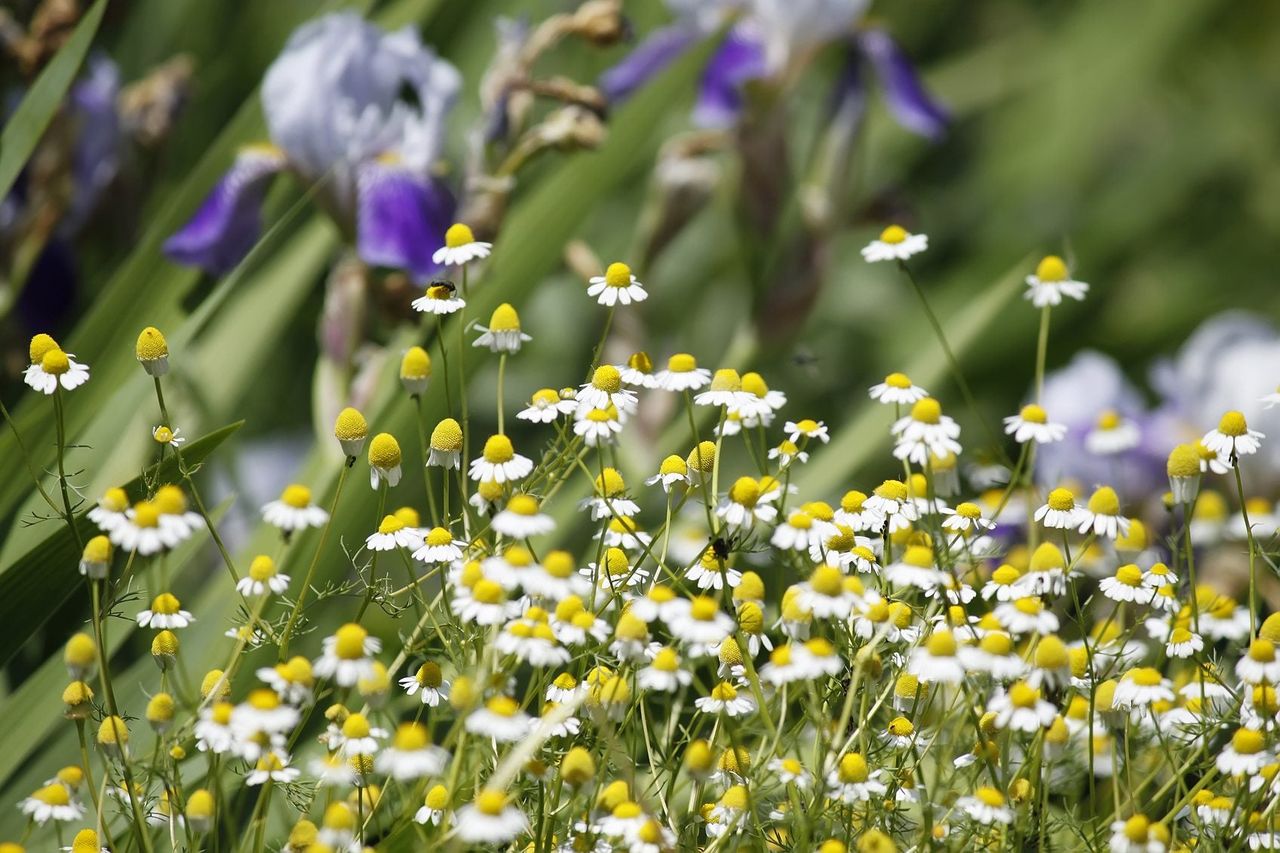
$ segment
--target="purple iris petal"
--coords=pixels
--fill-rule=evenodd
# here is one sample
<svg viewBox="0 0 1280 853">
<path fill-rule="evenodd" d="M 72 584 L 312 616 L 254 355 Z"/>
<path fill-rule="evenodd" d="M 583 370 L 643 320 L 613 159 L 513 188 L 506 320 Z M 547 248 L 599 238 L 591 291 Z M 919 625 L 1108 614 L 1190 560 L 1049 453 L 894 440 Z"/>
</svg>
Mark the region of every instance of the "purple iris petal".
<svg viewBox="0 0 1280 853">
<path fill-rule="evenodd" d="M 406 270 L 420 283 L 427 281 L 442 268 L 431 260 L 433 253 L 444 244 L 444 235 L 452 221 L 455 203 L 451 195 L 441 183 L 420 176 L 398 165 L 372 161 L 361 167 L 358 184 L 357 247 L 361 259 L 370 264 Z"/>
<path fill-rule="evenodd" d="M 267 147 L 252 147 L 241 151 L 230 169 L 220 180 L 189 222 L 166 241 L 163 248 L 166 255 L 177 263 L 198 267 L 214 275 L 221 275 L 233 269 L 251 250 L 261 231 L 261 206 L 270 178 L 284 167 L 284 159 L 277 150 Z"/>
<path fill-rule="evenodd" d="M 924 137 L 935 139 L 942 135 L 949 121 L 948 113 L 926 91 L 909 59 L 896 42 L 882 29 L 866 29 L 857 35 L 858 46 L 874 67 L 884 92 L 887 105 L 896 120 L 905 128 Z"/>
<path fill-rule="evenodd" d="M 699 97 L 694 112 L 694 123 L 708 127 L 723 127 L 734 122 L 742 107 L 742 87 L 746 83 L 764 76 L 767 72 L 763 45 L 757 39 L 735 27 L 727 36 L 713 55 L 701 78 Z"/>
<path fill-rule="evenodd" d="M 599 87 L 609 101 L 614 102 L 624 99 L 675 60 L 696 42 L 701 36 L 696 28 L 676 24 L 656 30 L 622 61 L 602 74 L 599 80 Z"/>
</svg>

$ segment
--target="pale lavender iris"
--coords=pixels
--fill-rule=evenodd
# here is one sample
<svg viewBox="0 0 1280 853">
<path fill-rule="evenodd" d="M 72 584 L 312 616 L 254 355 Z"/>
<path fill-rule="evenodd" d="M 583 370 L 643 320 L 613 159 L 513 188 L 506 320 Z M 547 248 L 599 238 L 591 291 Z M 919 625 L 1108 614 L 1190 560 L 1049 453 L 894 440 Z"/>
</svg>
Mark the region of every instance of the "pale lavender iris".
<svg viewBox="0 0 1280 853">
<path fill-rule="evenodd" d="M 260 206 L 273 174 L 286 168 L 317 188 L 319 202 L 354 244 L 361 258 L 371 264 L 403 269 L 422 282 L 439 269 L 430 259 L 452 221 L 454 201 L 447 188 L 431 174 L 441 153 L 445 120 L 461 85 L 457 70 L 425 47 L 411 27 L 390 34 L 352 13 L 336 13 L 309 22 L 295 32 L 265 75 L 261 96 L 271 145 L 245 148 L 188 224 L 166 242 L 165 252 L 175 260 L 221 274 L 232 268 L 252 247 L 261 232 Z"/>
<path fill-rule="evenodd" d="M 909 131 L 934 139 L 946 129 L 948 113 L 927 93 L 904 52 L 884 30 L 857 26 L 867 4 L 862 0 L 718 0 L 692 4 L 669 1 L 678 15 L 675 23 L 652 32 L 627 58 L 600 76 L 600 88 L 611 101 L 621 101 L 703 39 L 713 34 L 730 14 L 741 13 L 711 57 L 701 77 L 694 119 L 699 125 L 717 127 L 733 124 L 742 108 L 744 84 L 778 75 L 792 60 L 828 43 L 841 43 L 856 66 L 868 66 L 874 73 L 892 116 Z M 842 78 L 842 84 L 862 85 L 865 76 L 855 70 Z"/>
</svg>

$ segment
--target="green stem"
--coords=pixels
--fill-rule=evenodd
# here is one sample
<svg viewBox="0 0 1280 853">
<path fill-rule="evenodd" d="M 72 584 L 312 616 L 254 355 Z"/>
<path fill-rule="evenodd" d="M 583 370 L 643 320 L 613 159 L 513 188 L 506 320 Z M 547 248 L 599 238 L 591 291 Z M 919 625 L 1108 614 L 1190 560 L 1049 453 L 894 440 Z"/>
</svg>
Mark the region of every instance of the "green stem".
<svg viewBox="0 0 1280 853">
<path fill-rule="evenodd" d="M 279 638 L 279 660 L 283 662 L 287 656 L 289 643 L 292 631 L 304 605 L 321 554 L 336 511 L 344 483 L 353 458 L 348 458 L 341 469 L 333 500 L 329 512 L 329 518 L 324 525 L 311 562 L 305 575 L 301 589 Z"/>
</svg>

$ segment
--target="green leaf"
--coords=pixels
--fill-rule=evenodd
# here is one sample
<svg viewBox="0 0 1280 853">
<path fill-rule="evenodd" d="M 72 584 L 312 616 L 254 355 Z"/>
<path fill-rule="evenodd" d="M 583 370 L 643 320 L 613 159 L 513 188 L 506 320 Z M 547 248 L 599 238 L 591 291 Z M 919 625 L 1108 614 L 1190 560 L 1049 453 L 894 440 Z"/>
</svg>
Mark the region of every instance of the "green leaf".
<svg viewBox="0 0 1280 853">
<path fill-rule="evenodd" d="M 106 8 L 107 0 L 97 0 L 80 21 L 65 44 L 44 69 L 0 132 L 0 198 L 6 197 L 62 104 L 92 43 Z"/>
<path fill-rule="evenodd" d="M 55 526 L 39 544 L 6 568 L 0 576 L 0 623 L 7 627 L 0 639 L 0 664 L 7 663 L 30 636 L 35 633 L 83 581 L 78 573 L 79 556 L 75 540 L 64 523 L 56 518 L 41 523 Z M 188 444 L 181 454 L 188 467 L 198 465 L 242 426 L 244 422 L 235 422 Z M 176 456 L 168 455 L 162 464 L 151 466 L 147 476 L 165 482 L 176 482 L 179 476 Z M 86 539 L 100 532 L 88 518 L 87 511 L 76 518 L 76 526 L 82 538 Z M 143 497 L 143 479 L 140 475 L 124 487 L 132 500 Z"/>
</svg>

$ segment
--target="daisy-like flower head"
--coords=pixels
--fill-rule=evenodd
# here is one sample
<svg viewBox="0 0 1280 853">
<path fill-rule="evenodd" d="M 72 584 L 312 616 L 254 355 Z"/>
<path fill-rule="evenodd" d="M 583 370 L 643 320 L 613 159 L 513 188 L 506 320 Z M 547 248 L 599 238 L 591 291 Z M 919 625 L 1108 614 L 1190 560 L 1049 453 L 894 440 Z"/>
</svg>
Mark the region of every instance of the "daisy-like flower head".
<svg viewBox="0 0 1280 853">
<path fill-rule="evenodd" d="M 262 688 L 251 691 L 243 703 L 235 706 L 230 715 L 229 726 L 239 741 L 244 742 L 253 741 L 259 734 L 282 735 L 296 726 L 300 718 L 298 710 L 284 703 L 278 693 L 271 689 Z"/>
<path fill-rule="evenodd" d="M 111 487 L 106 490 L 93 509 L 89 511 L 88 518 L 96 524 L 99 528 L 108 533 L 116 526 L 127 521 L 127 511 L 130 506 L 126 492 L 120 487 Z"/>
<path fill-rule="evenodd" d="M 190 612 L 181 609 L 181 605 L 176 596 L 166 592 L 158 595 L 154 598 L 150 609 L 142 610 L 137 617 L 137 621 L 140 627 L 149 627 L 159 629 L 180 629 L 188 627 L 195 619 Z"/>
<path fill-rule="evenodd" d="M 521 739 L 532 729 L 534 719 L 522 711 L 518 702 L 513 698 L 506 696 L 496 696 L 488 701 L 485 705 L 471 712 L 466 719 L 465 727 L 468 732 L 490 738 L 499 742 L 513 742 Z"/>
<path fill-rule="evenodd" d="M 673 636 L 692 647 L 691 651 L 708 653 L 711 647 L 720 643 L 731 634 L 735 626 L 734 619 L 720 611 L 715 599 L 708 596 L 696 596 L 686 602 L 679 599 L 680 605 L 672 608 L 670 615 L 666 620 Z"/>
<path fill-rule="evenodd" d="M 627 305 L 644 301 L 647 297 L 646 291 L 626 264 L 619 262 L 614 262 L 609 265 L 604 275 L 591 277 L 587 292 L 589 296 L 596 298 L 599 304 L 611 307 L 618 304 Z"/>
<path fill-rule="evenodd" d="M 863 510 L 871 513 L 880 519 L 881 527 L 887 523 L 889 534 L 910 527 L 910 522 L 918 517 L 916 506 L 912 500 L 907 484 L 899 480 L 886 480 L 874 490 L 872 495 L 863 502 Z"/>
<path fill-rule="evenodd" d="M 416 813 L 414 818 L 417 823 L 437 825 L 441 824 L 445 817 L 450 801 L 448 790 L 444 785 L 437 784 L 431 787 L 427 792 L 424 798 L 424 804 Z"/>
<path fill-rule="evenodd" d="M 627 358 L 627 363 L 616 365 L 624 384 L 638 388 L 653 388 L 657 387 L 652 361 L 647 352 L 637 351 Z"/>
<path fill-rule="evenodd" d="M 1046 608 L 1042 599 L 1037 596 L 1025 596 L 997 605 L 994 612 L 1001 625 L 1013 635 L 1018 636 L 1032 633 L 1049 634 L 1056 632 L 1059 626 L 1059 619 L 1052 611 Z"/>
<path fill-rule="evenodd" d="M 541 607 L 532 607 L 527 609 L 523 618 L 509 622 L 497 639 L 495 645 L 499 652 L 515 656 L 518 660 L 536 667 L 558 666 L 567 662 L 571 656 L 569 650 L 562 646 L 548 621 L 548 614 Z"/>
<path fill-rule="evenodd" d="M 786 395 L 782 391 L 770 389 L 763 377 L 757 372 L 751 371 L 741 375 L 743 393 L 751 395 L 754 399 L 751 405 L 744 405 L 735 410 L 744 425 L 753 428 L 759 425 L 767 426 L 771 424 L 775 413 L 787 403 Z"/>
<path fill-rule="evenodd" d="M 426 563 L 449 563 L 462 558 L 463 552 L 448 529 L 441 527 L 435 527 L 430 530 L 420 542 L 420 546 L 413 553 L 413 558 Z"/>
<path fill-rule="evenodd" d="M 606 408 L 611 405 L 615 406 L 622 414 L 634 413 L 638 401 L 634 392 L 624 387 L 620 371 L 612 365 L 601 365 L 594 370 L 591 381 L 581 386 L 576 396 L 579 417 L 594 408 Z"/>
<path fill-rule="evenodd" d="M 377 757 L 375 766 L 379 772 L 401 781 L 405 781 L 440 775 L 447 765 L 449 753 L 431 743 L 430 734 L 426 726 L 417 722 L 405 722 L 398 727 L 391 742 Z"/>
<path fill-rule="evenodd" d="M 755 709 L 755 701 L 749 696 L 740 694 L 739 689 L 729 682 L 723 681 L 712 688 L 709 695 L 695 699 L 695 706 L 704 713 L 711 714 L 718 714 L 722 713 L 730 717 L 737 717 L 752 713 Z"/>
<path fill-rule="evenodd" d="M 370 479 L 371 487 L 376 490 L 383 479 L 392 487 L 397 485 L 402 475 L 401 463 L 402 459 L 401 449 L 396 439 L 388 433 L 379 433 L 369 443 L 368 459 L 370 467 Z"/>
<path fill-rule="evenodd" d="M 1060 305 L 1065 296 L 1082 302 L 1089 288 L 1088 284 L 1071 279 L 1066 263 L 1058 256 L 1050 255 L 1043 258 L 1037 266 L 1035 273 L 1026 277 L 1028 288 L 1024 295 L 1037 308 Z"/>
<path fill-rule="evenodd" d="M 1052 490 L 1049 494 L 1046 503 L 1037 509 L 1034 515 L 1034 520 L 1042 523 L 1046 528 L 1066 530 L 1075 528 L 1080 522 L 1081 510 L 1076 506 L 1073 493 L 1069 489 L 1060 487 Z"/>
<path fill-rule="evenodd" d="M 898 587 L 912 587 L 926 591 L 936 589 L 943 581 L 945 574 L 936 568 L 932 548 L 920 545 L 911 545 L 904 549 L 901 558 L 886 568 L 884 576 L 887 581 Z"/>
<path fill-rule="evenodd" d="M 303 704 L 311 698 L 315 683 L 314 672 L 310 661 L 304 657 L 296 655 L 285 662 L 279 663 L 272 667 L 260 667 L 256 673 L 257 677 L 269 686 L 285 701 L 297 704 Z"/>
<path fill-rule="evenodd" d="M 334 634 L 324 639 L 322 656 L 315 662 L 314 671 L 317 676 L 324 678 L 333 678 L 340 686 L 347 687 L 354 686 L 358 680 L 373 677 L 375 670 L 373 657 L 381 648 L 381 642 L 376 638 L 369 636 L 368 631 L 359 624 L 347 623 L 339 628 Z"/>
<path fill-rule="evenodd" d="M 491 352 L 513 354 L 519 351 L 524 342 L 532 340 L 530 336 L 522 332 L 519 317 L 514 307 L 508 303 L 503 303 L 496 308 L 491 315 L 489 327 L 474 326 L 483 333 L 473 342 L 474 346 L 488 348 Z"/>
<path fill-rule="evenodd" d="M 287 533 L 312 527 L 321 527 L 329 520 L 329 513 L 313 503 L 311 490 L 305 486 L 292 484 L 284 489 L 279 499 L 268 503 L 262 507 L 263 518 L 269 524 Z"/>
<path fill-rule="evenodd" d="M 1109 486 L 1100 486 L 1092 494 L 1085 509 L 1079 513 L 1079 532 L 1086 533 L 1091 532 L 1096 535 L 1114 540 L 1128 535 L 1130 524 L 1129 519 L 1121 514 L 1121 509 L 1118 494 Z"/>
<path fill-rule="evenodd" d="M 91 538 L 85 545 L 79 565 L 79 573 L 92 579 L 101 579 L 106 577 L 110 566 L 112 551 L 111 543 L 107 536 L 100 535 Z"/>
<path fill-rule="evenodd" d="M 1013 684 L 1007 691 L 996 696 L 988 703 L 988 711 L 995 714 L 995 725 L 1001 729 L 1008 729 L 1024 733 L 1032 733 L 1047 728 L 1052 724 L 1057 712 L 1056 706 L 1042 698 L 1041 690 L 1022 681 Z"/>
<path fill-rule="evenodd" d="M 1161 823 L 1153 823 L 1145 815 L 1136 814 L 1125 820 L 1117 820 L 1111 824 L 1112 835 L 1109 842 L 1110 853 L 1164 853 L 1168 848 L 1171 836 L 1167 828 Z"/>
<path fill-rule="evenodd" d="M 351 459 L 357 458 L 363 449 L 368 436 L 368 423 L 362 414 L 354 408 L 348 406 L 340 412 L 335 421 L 334 434 L 340 445 L 345 456 Z"/>
<path fill-rule="evenodd" d="M 357 712 L 348 714 L 339 727 L 330 733 L 328 744 L 331 749 L 335 749 L 348 758 L 359 755 L 374 755 L 379 749 L 379 741 L 388 737 L 386 730 L 372 726 L 365 715 Z"/>
<path fill-rule="evenodd" d="M 649 665 L 637 672 L 637 683 L 641 689 L 673 693 L 692 682 L 692 674 L 682 668 L 680 656 L 674 648 L 663 647 L 654 655 Z"/>
<path fill-rule="evenodd" d="M 1233 461 L 1240 456 L 1255 454 L 1261 446 L 1261 439 L 1265 437 L 1263 433 L 1250 429 L 1242 412 L 1229 410 L 1220 420 L 1218 427 L 1206 433 L 1200 442 L 1209 450 Z"/>
<path fill-rule="evenodd" d="M 614 444 L 623 426 L 622 415 L 617 407 L 611 403 L 603 408 L 592 408 L 585 411 L 577 410 L 573 433 L 583 438 L 586 445 L 590 447 Z"/>
<path fill-rule="evenodd" d="M 52 395 L 59 387 L 68 391 L 73 390 L 89 380 L 89 366 L 77 362 L 74 356 L 64 352 L 48 334 L 37 334 L 31 340 L 29 349 L 30 365 L 24 370 L 24 380 L 29 387 L 47 395 Z"/>
<path fill-rule="evenodd" d="M 694 401 L 696 405 L 715 407 L 721 406 L 736 409 L 753 405 L 755 399 L 753 395 L 743 391 L 741 377 L 737 371 L 731 368 L 722 368 L 715 371 L 708 389 L 696 395 Z"/>
<path fill-rule="evenodd" d="M 489 481 L 501 484 L 522 479 L 532 471 L 533 465 L 531 460 L 515 452 L 510 440 L 506 435 L 498 434 L 490 437 L 485 443 L 482 456 L 471 461 L 469 475 L 472 480 Z"/>
<path fill-rule="evenodd" d="M 434 427 L 430 439 L 430 449 L 427 466 L 440 466 L 446 470 L 460 467 L 463 444 L 463 437 L 460 424 L 454 418 L 444 418 Z"/>
<path fill-rule="evenodd" d="M 908 376 L 902 373 L 890 373 L 883 382 L 873 386 L 869 392 L 870 398 L 884 404 L 911 405 L 928 396 L 927 390 L 914 385 Z"/>
<path fill-rule="evenodd" d="M 666 457 L 660 465 L 658 473 L 644 481 L 649 485 L 661 484 L 664 491 L 669 493 L 673 488 L 690 483 L 687 461 L 675 454 Z"/>
<path fill-rule="evenodd" d="M 1007 804 L 1006 798 L 1000 790 L 987 786 L 982 786 L 975 790 L 973 795 L 962 797 L 957 800 L 956 805 L 970 820 L 985 826 L 1008 825 L 1013 822 L 1013 811 Z"/>
<path fill-rule="evenodd" d="M 895 457 L 923 466 L 929 462 L 931 456 L 942 456 L 959 453 L 962 447 L 957 440 L 961 427 L 951 418 L 943 414 L 940 404 L 933 398 L 925 397 L 913 404 L 910 414 L 896 421 L 891 430 L 897 441 L 894 451 Z"/>
<path fill-rule="evenodd" d="M 1128 670 L 1117 683 L 1112 698 L 1112 706 L 1118 709 L 1131 709 L 1146 708 L 1156 702 L 1171 702 L 1175 699 L 1171 682 L 1162 676 L 1159 670 L 1149 667 L 1139 667 Z"/>
<path fill-rule="evenodd" d="M 431 358 L 426 350 L 419 346 L 413 346 L 406 350 L 402 358 L 399 375 L 402 385 L 406 392 L 412 396 L 419 396 L 426 392 L 432 372 Z"/>
<path fill-rule="evenodd" d="M 528 406 L 517 413 L 517 418 L 536 423 L 552 423 L 559 415 L 573 413 L 579 405 L 575 400 L 562 399 L 557 390 L 550 388 L 544 388 L 535 392 L 531 398 Z"/>
<path fill-rule="evenodd" d="M 843 620 L 847 619 L 860 600 L 859 596 L 849 588 L 849 582 L 857 583 L 856 578 L 846 578 L 839 569 L 826 565 L 815 568 L 807 582 L 799 585 L 798 603 L 810 612 L 814 618 Z"/>
<path fill-rule="evenodd" d="M 928 239 L 926 234 L 912 234 L 896 224 L 887 227 L 882 231 L 878 239 L 874 240 L 860 251 L 866 262 L 876 262 L 894 260 L 903 261 L 928 249 Z"/>
<path fill-rule="evenodd" d="M 579 508 L 589 510 L 593 521 L 597 521 L 611 517 L 633 517 L 641 510 L 637 503 L 626 496 L 626 483 L 621 474 L 614 467 L 605 467 L 594 480 L 594 494 L 580 502 Z"/>
<path fill-rule="evenodd" d="M 372 551 L 392 551 L 398 548 L 404 548 L 412 551 L 422 546 L 423 542 L 420 531 L 415 527 L 407 526 L 403 520 L 394 514 L 387 514 L 381 521 L 377 530 L 366 538 L 366 547 Z"/>
<path fill-rule="evenodd" d="M 1110 600 L 1123 602 L 1150 603 L 1155 595 L 1155 588 L 1144 584 L 1142 570 L 1135 564 L 1126 564 L 1117 568 L 1114 575 L 1099 582 L 1099 589 Z"/>
<path fill-rule="evenodd" d="M 135 349 L 136 358 L 149 376 L 157 377 L 165 375 L 169 369 L 169 351 L 165 337 L 160 330 L 152 326 L 148 326 L 142 330 L 137 339 Z"/>
<path fill-rule="evenodd" d="M 827 777 L 828 795 L 848 805 L 869 801 L 886 793 L 887 787 L 880 779 L 883 772 L 878 769 L 871 772 L 862 753 L 851 752 L 842 756 L 835 768 L 831 770 Z"/>
<path fill-rule="evenodd" d="M 1203 650 L 1205 644 L 1203 638 L 1186 627 L 1179 626 L 1172 629 L 1169 634 L 1165 646 L 1166 653 L 1171 657 L 1183 659 L 1191 657 Z"/>
<path fill-rule="evenodd" d="M 126 551 L 136 551 L 139 555 L 146 556 L 157 553 L 165 548 L 172 548 L 190 535 L 190 530 L 183 526 L 172 526 L 162 523 L 162 513 L 157 501 L 140 501 L 126 511 L 124 520 L 118 522 L 109 531 L 110 541 Z"/>
<path fill-rule="evenodd" d="M 432 707 L 436 707 L 442 699 L 448 699 L 450 683 L 444 679 L 439 665 L 432 661 L 425 661 L 412 676 L 407 676 L 399 680 L 400 686 L 405 689 L 409 696 L 418 695 L 422 704 Z"/>
<path fill-rule="evenodd" d="M 523 539 L 551 532 L 555 526 L 554 520 L 548 515 L 541 513 L 538 499 L 528 494 L 515 494 L 508 501 L 505 509 L 497 514 L 492 521 L 492 526 L 495 531 L 510 538 Z"/>
<path fill-rule="evenodd" d="M 39 825 L 43 825 L 49 821 L 65 822 L 78 821 L 84 814 L 84 806 L 75 800 L 69 787 L 61 781 L 55 780 L 38 789 L 19 803 L 21 810 Z"/>
<path fill-rule="evenodd" d="M 768 523 L 773 521 L 777 514 L 777 509 L 764 500 L 760 482 L 748 476 L 744 476 L 737 479 L 730 488 L 725 498 L 721 500 L 716 513 L 730 529 L 737 529 L 749 527 L 757 521 Z"/>
<path fill-rule="evenodd" d="M 497 789 L 487 788 L 479 793 L 473 802 L 459 809 L 454 823 L 459 838 L 465 842 L 475 844 L 505 844 L 528 829 L 528 821 L 524 813 L 510 803 L 506 793 Z"/>
<path fill-rule="evenodd" d="M 292 783 L 301 775 L 301 771 L 289 766 L 291 759 L 288 753 L 282 750 L 273 748 L 258 758 L 253 770 L 247 775 L 245 784 L 251 787 L 261 785 L 269 781 L 284 784 Z"/>
<path fill-rule="evenodd" d="M 445 245 L 434 252 L 432 258 L 433 263 L 449 266 L 462 266 L 472 261 L 488 257 L 492 248 L 492 243 L 477 241 L 471 227 L 462 223 L 455 223 L 446 230 Z"/>
<path fill-rule="evenodd" d="M 820 441 L 825 444 L 830 440 L 827 427 L 823 422 L 810 419 L 804 419 L 797 421 L 789 421 L 784 424 L 784 429 L 790 442 L 799 445 L 802 438 Z"/>
<path fill-rule="evenodd" d="M 667 367 L 656 374 L 654 378 L 655 387 L 665 390 L 677 392 L 697 390 L 707 385 L 711 380 L 711 373 L 708 369 L 699 367 L 694 356 L 687 353 L 678 353 L 669 357 Z"/>
<path fill-rule="evenodd" d="M 1230 742 L 1217 756 L 1216 763 L 1219 772 L 1231 776 L 1252 776 L 1258 774 L 1264 766 L 1274 760 L 1274 755 L 1267 747 L 1265 734 L 1261 731 L 1243 727 L 1236 730 Z"/>
<path fill-rule="evenodd" d="M 424 295 L 414 300 L 411 304 L 414 309 L 420 312 L 438 315 L 446 315 L 454 313 L 462 309 L 466 303 L 457 293 L 456 287 L 452 282 L 445 280 L 437 280 L 429 284 Z"/>
<path fill-rule="evenodd" d="M 974 503 L 965 501 L 957 504 L 955 508 L 943 508 L 942 513 L 946 517 L 942 524 L 943 529 L 961 532 L 990 530 L 995 526 L 994 522 L 983 517 L 981 507 Z"/>
<path fill-rule="evenodd" d="M 1015 441 L 1021 444 L 1033 441 L 1040 445 L 1060 441 L 1065 437 L 1067 430 L 1066 425 L 1050 422 L 1044 409 L 1037 404 L 1028 404 L 1022 408 L 1018 414 L 1004 418 L 1005 433 L 1013 436 Z"/>
<path fill-rule="evenodd" d="M 1247 651 L 1236 664 L 1236 673 L 1243 682 L 1248 685 L 1273 684 L 1280 684 L 1280 660 L 1275 643 L 1263 637 L 1258 637 L 1252 640 Z M 1211 622 L 1206 628 L 1212 629 Z"/>
<path fill-rule="evenodd" d="M 247 573 L 236 585 L 237 590 L 245 595 L 261 595 L 269 591 L 276 594 L 282 594 L 287 591 L 290 583 L 290 576 L 278 572 L 275 562 L 271 557 L 264 555 L 258 555 L 252 560 Z"/>
<path fill-rule="evenodd" d="M 1088 452 L 1102 456 L 1113 456 L 1121 454 L 1138 446 L 1141 440 L 1141 431 L 1133 421 L 1112 410 L 1106 410 L 1099 416 L 1093 429 L 1085 436 L 1085 447 Z"/>
<path fill-rule="evenodd" d="M 964 669 L 957 656 L 958 645 L 953 634 L 948 630 L 937 630 L 928 636 L 922 645 L 914 649 L 908 662 L 908 672 L 923 682 L 956 684 L 962 682 L 964 675 Z"/>
<path fill-rule="evenodd" d="M 186 442 L 186 438 L 182 436 L 180 428 L 171 428 L 166 425 L 159 425 L 153 428 L 152 433 L 153 440 L 162 445 L 166 445 L 174 447 L 179 447 Z"/>
</svg>

